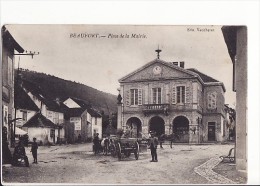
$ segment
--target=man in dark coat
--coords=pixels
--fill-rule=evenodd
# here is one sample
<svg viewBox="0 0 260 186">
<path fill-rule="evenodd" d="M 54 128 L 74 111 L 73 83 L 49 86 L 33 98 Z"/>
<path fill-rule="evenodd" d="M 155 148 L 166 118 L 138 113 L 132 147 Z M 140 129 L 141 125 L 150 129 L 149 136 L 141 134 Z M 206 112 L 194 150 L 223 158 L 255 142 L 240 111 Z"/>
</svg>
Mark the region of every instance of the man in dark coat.
<svg viewBox="0 0 260 186">
<path fill-rule="evenodd" d="M 98 154 L 100 145 L 99 138 L 99 133 L 95 133 L 97 134 L 95 135 L 93 140 L 94 146 L 94 153 L 97 154 Z"/>
<path fill-rule="evenodd" d="M 159 138 L 155 137 L 155 133 L 151 131 L 150 132 L 150 136 L 151 136 L 149 140 L 149 147 L 151 151 L 152 160 L 149 162 L 158 162 L 157 155 L 157 151 L 158 139 Z"/>
<path fill-rule="evenodd" d="M 32 162 L 37 164 L 37 153 L 38 145 L 36 141 L 36 138 L 33 138 L 33 142 L 31 147 L 31 151 L 34 159 L 34 162 Z"/>
</svg>

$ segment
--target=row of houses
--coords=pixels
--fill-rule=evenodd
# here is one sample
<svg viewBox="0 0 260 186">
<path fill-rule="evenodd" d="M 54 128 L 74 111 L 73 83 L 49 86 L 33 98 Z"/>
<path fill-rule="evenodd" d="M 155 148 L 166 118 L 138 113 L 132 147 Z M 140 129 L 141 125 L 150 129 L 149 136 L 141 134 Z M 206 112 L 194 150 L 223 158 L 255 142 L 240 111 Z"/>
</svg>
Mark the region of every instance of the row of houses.
<svg viewBox="0 0 260 186">
<path fill-rule="evenodd" d="M 77 98 L 69 97 L 63 100 L 57 99 L 54 100 L 49 98 L 40 87 L 34 83 L 19 77 L 17 83 L 15 83 L 14 100 L 15 116 L 18 120 L 16 122 L 16 127 L 20 128 L 28 133 L 29 141 L 36 137 L 38 142 L 42 143 L 43 145 L 48 144 L 65 143 L 63 142 L 73 143 L 78 141 L 85 142 L 93 138 L 94 133 L 102 133 L 102 118 L 100 113 L 84 101 Z"/>
</svg>

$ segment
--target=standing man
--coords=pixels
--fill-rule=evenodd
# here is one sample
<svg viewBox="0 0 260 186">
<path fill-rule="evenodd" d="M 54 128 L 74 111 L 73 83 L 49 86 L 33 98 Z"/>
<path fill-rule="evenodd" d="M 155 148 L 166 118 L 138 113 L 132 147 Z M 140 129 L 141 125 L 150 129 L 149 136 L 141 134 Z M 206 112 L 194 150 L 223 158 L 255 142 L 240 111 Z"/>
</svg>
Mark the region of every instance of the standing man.
<svg viewBox="0 0 260 186">
<path fill-rule="evenodd" d="M 152 160 L 149 162 L 158 162 L 157 155 L 157 151 L 158 139 L 159 138 L 155 137 L 155 133 L 152 131 L 150 131 L 150 136 L 151 136 L 149 141 L 149 145 L 151 152 Z"/>
<path fill-rule="evenodd" d="M 37 153 L 38 145 L 36 141 L 36 139 L 34 136 L 32 146 L 31 145 L 31 150 L 34 160 L 34 162 L 32 162 L 37 164 Z"/>
<path fill-rule="evenodd" d="M 94 153 L 95 155 L 98 154 L 100 146 L 99 137 L 99 133 L 95 133 L 97 134 L 95 135 L 93 140 L 94 146 Z"/>
</svg>

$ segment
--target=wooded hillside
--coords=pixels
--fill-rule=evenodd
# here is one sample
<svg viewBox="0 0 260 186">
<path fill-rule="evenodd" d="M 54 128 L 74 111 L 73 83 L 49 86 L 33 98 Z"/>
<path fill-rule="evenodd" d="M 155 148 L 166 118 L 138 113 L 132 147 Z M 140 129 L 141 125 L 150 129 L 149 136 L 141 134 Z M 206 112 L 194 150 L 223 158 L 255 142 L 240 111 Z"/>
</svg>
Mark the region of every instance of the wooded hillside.
<svg viewBox="0 0 260 186">
<path fill-rule="evenodd" d="M 73 97 L 85 100 L 95 108 L 100 111 L 104 111 L 105 114 L 117 112 L 117 96 L 112 94 L 100 91 L 96 89 L 83 84 L 59 78 L 52 75 L 48 75 L 44 73 L 34 72 L 36 71 L 30 71 L 26 69 L 19 69 L 23 79 L 30 81 L 40 86 L 46 96 L 47 96 L 54 100 L 58 97 L 61 101 L 69 97 Z M 16 72 L 15 74 L 17 74 L 17 70 Z M 17 75 L 14 76 L 17 77 Z"/>
</svg>

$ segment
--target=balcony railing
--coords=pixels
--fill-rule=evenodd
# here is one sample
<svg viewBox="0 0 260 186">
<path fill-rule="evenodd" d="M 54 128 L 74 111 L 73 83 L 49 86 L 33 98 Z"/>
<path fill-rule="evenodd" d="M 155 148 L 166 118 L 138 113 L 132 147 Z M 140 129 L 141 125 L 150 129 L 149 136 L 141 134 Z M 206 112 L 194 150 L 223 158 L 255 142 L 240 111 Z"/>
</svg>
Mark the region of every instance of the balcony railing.
<svg viewBox="0 0 260 186">
<path fill-rule="evenodd" d="M 169 107 L 170 104 L 145 104 L 143 110 L 144 114 L 146 115 L 150 113 L 165 113 L 163 114 L 168 115 Z"/>
</svg>

